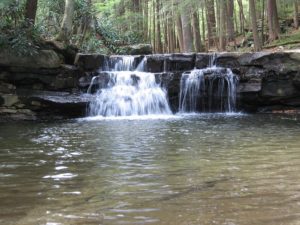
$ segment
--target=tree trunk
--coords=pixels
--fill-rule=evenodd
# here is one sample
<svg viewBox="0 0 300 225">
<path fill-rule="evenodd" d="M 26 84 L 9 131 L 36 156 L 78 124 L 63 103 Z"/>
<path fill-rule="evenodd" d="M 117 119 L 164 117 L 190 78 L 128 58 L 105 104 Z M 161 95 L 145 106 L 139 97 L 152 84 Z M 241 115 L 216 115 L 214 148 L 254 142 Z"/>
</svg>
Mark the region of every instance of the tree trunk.
<svg viewBox="0 0 300 225">
<path fill-rule="evenodd" d="M 189 10 L 187 10 L 181 14 L 182 27 L 183 35 L 183 51 L 186 52 L 192 52 L 193 50 L 193 43 L 191 27 L 190 20 L 189 14 L 190 16 Z"/>
<path fill-rule="evenodd" d="M 156 39 L 155 37 L 156 41 L 156 52 L 158 53 L 162 53 L 162 49 L 161 34 L 161 28 L 159 12 L 160 6 L 160 0 L 156 0 Z"/>
<path fill-rule="evenodd" d="M 233 41 L 235 37 L 234 32 L 234 1 L 232 0 L 227 0 L 227 23 L 228 39 L 229 41 Z"/>
<path fill-rule="evenodd" d="M 179 13 L 178 14 L 176 17 L 176 31 L 179 44 L 179 51 L 182 51 L 184 49 L 183 42 L 183 35 L 182 26 L 181 17 Z"/>
<path fill-rule="evenodd" d="M 25 14 L 25 19 L 30 23 L 28 24 L 34 25 L 35 23 L 36 14 L 37 8 L 38 0 L 28 0 L 26 1 Z"/>
<path fill-rule="evenodd" d="M 244 35 L 245 37 L 245 22 L 246 24 L 245 17 L 243 7 L 242 0 L 237 0 L 238 2 L 239 7 L 239 11 L 240 27 L 240 33 Z"/>
<path fill-rule="evenodd" d="M 220 10 L 219 8 L 220 14 L 220 22 L 219 27 L 220 25 L 219 42 L 219 47 L 221 51 L 225 51 L 226 47 L 226 36 L 225 38 L 226 30 L 226 13 L 226 9 L 225 4 L 227 3 L 223 0 L 221 0 L 219 3 Z"/>
<path fill-rule="evenodd" d="M 152 8 L 152 12 L 153 16 L 152 14 L 153 20 L 152 29 L 151 33 L 152 31 L 152 43 L 154 51 L 155 53 L 157 48 L 156 47 L 157 42 L 156 44 L 156 14 L 155 16 L 156 9 L 155 4 L 155 0 L 153 0 L 152 3 L 153 4 Z"/>
<path fill-rule="evenodd" d="M 205 0 L 206 11 L 207 15 L 206 14 L 207 20 L 207 25 L 208 43 L 208 48 L 209 48 L 215 45 L 216 39 L 216 22 L 215 13 L 214 4 L 214 0 Z"/>
<path fill-rule="evenodd" d="M 206 48 L 206 37 L 205 33 L 206 29 L 205 24 L 204 9 L 202 7 L 201 11 L 201 15 L 202 19 L 201 17 L 202 23 L 202 31 L 203 45 L 204 49 L 203 49 L 205 52 Z"/>
<path fill-rule="evenodd" d="M 261 19 L 262 17 L 261 28 L 261 43 L 263 47 L 265 40 L 265 33 L 264 35 L 265 31 L 264 33 L 265 28 L 264 23 L 265 25 L 265 0 L 262 0 L 262 14 Z"/>
<path fill-rule="evenodd" d="M 268 0 L 267 5 L 268 22 L 269 36 L 269 41 L 272 41 L 278 39 L 279 34 L 278 31 L 279 26 L 277 12 L 276 0 Z"/>
<path fill-rule="evenodd" d="M 278 38 L 279 38 L 280 30 L 279 18 L 278 13 L 277 5 L 276 0 L 274 0 L 273 9 L 274 7 L 273 13 L 274 11 L 273 21 L 275 30 L 277 37 Z"/>
<path fill-rule="evenodd" d="M 194 44 L 194 48 L 196 52 L 200 52 L 201 50 L 201 37 L 200 32 L 199 19 L 198 14 L 196 11 L 192 14 L 192 18 L 193 34 Z"/>
<path fill-rule="evenodd" d="M 59 41 L 62 41 L 66 43 L 69 43 L 72 32 L 73 21 L 74 9 L 74 0 L 66 0 L 65 3 L 65 7 L 63 19 L 61 26 L 61 29 L 57 38 L 55 38 Z"/>
<path fill-rule="evenodd" d="M 299 16 L 298 7 L 298 0 L 294 0 L 294 25 L 295 29 L 298 29 L 299 27 L 299 23 L 298 14 Z"/>
<path fill-rule="evenodd" d="M 261 49 L 261 45 L 260 40 L 258 35 L 257 26 L 256 11 L 255 4 L 254 0 L 249 0 L 250 11 L 251 19 L 252 28 L 254 40 L 254 45 L 255 51 L 260 51 Z"/>
</svg>

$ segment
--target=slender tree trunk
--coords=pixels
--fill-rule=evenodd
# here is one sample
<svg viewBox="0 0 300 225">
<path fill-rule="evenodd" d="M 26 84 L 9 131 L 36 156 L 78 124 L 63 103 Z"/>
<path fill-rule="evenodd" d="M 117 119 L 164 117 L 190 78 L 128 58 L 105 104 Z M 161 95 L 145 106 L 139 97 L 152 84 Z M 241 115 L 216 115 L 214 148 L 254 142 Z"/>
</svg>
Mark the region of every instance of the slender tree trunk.
<svg viewBox="0 0 300 225">
<path fill-rule="evenodd" d="M 36 14 L 37 8 L 38 0 L 28 0 L 26 1 L 25 12 L 25 19 L 32 25 L 36 24 L 35 23 Z"/>
<path fill-rule="evenodd" d="M 216 15 L 216 41 L 218 36 L 218 42 L 219 40 L 218 44 L 219 42 L 218 49 L 220 46 L 219 47 L 220 43 L 220 36 L 221 24 L 220 26 L 221 22 L 221 11 L 220 2 L 221 0 L 216 0 L 215 4 L 216 12 L 215 11 Z M 223 1 L 225 0 L 222 0 Z"/>
<path fill-rule="evenodd" d="M 158 53 L 162 53 L 162 49 L 161 34 L 161 26 L 160 22 L 161 22 L 159 14 L 160 4 L 160 0 L 156 0 L 156 39 L 155 37 L 156 41 L 156 52 Z"/>
<path fill-rule="evenodd" d="M 187 10 L 181 14 L 182 27 L 183 35 L 183 51 L 186 52 L 192 52 L 193 50 L 193 45 L 192 32 L 191 28 L 190 19 L 189 14 L 190 16 L 189 10 Z"/>
<path fill-rule="evenodd" d="M 237 0 L 238 2 L 239 7 L 239 11 L 240 27 L 240 33 L 244 35 L 242 36 L 245 36 L 245 24 L 246 24 L 244 12 L 243 7 L 242 0 Z"/>
<path fill-rule="evenodd" d="M 299 19 L 298 15 L 299 17 L 298 6 L 298 0 L 294 0 L 294 26 L 297 30 L 299 27 Z"/>
<path fill-rule="evenodd" d="M 201 14 L 202 20 L 201 18 L 202 22 L 201 20 L 202 24 L 202 31 L 203 43 L 204 49 L 202 50 L 206 50 L 206 37 L 205 33 L 206 29 L 205 24 L 204 9 L 203 7 L 201 10 Z"/>
<path fill-rule="evenodd" d="M 143 8 L 143 39 L 145 40 L 149 40 L 148 31 L 148 21 L 149 15 L 148 6 L 148 2 L 146 1 L 144 1 Z"/>
<path fill-rule="evenodd" d="M 61 26 L 61 29 L 57 38 L 55 38 L 59 41 L 62 41 L 68 44 L 72 33 L 73 20 L 74 10 L 74 0 L 66 0 L 65 3 L 65 9 L 63 19 Z"/>
<path fill-rule="evenodd" d="M 207 20 L 207 24 L 208 42 L 208 48 L 209 48 L 215 45 L 216 41 L 216 20 L 215 15 L 214 0 L 205 0 L 206 11 L 207 15 L 206 16 Z"/>
<path fill-rule="evenodd" d="M 268 22 L 269 36 L 269 41 L 272 41 L 278 39 L 279 35 L 279 25 L 277 11 L 276 0 L 268 0 L 267 5 Z"/>
<path fill-rule="evenodd" d="M 228 39 L 229 41 L 233 41 L 235 37 L 234 30 L 234 1 L 232 0 L 227 0 L 227 23 Z"/>
<path fill-rule="evenodd" d="M 273 9 L 274 14 L 273 19 L 274 26 L 277 37 L 278 39 L 279 37 L 280 31 L 280 27 L 278 13 L 277 5 L 276 0 L 273 0 L 274 2 L 273 6 L 274 10 Z"/>
<path fill-rule="evenodd" d="M 221 51 L 225 51 L 226 47 L 226 36 L 225 38 L 226 30 L 226 19 L 223 19 L 224 18 L 226 18 L 226 2 L 222 0 L 219 2 L 220 12 L 220 25 L 219 23 L 220 28 L 219 41 L 219 46 Z M 221 19 L 222 17 L 222 20 Z"/>
<path fill-rule="evenodd" d="M 200 52 L 201 50 L 201 38 L 199 22 L 198 12 L 195 11 L 192 15 L 192 19 L 193 33 L 194 44 L 194 48 L 196 52 Z"/>
<path fill-rule="evenodd" d="M 171 13 L 167 14 L 167 25 L 166 23 L 167 28 L 168 44 L 168 51 L 169 53 L 173 53 L 175 50 L 175 46 L 174 29 L 173 22 L 171 18 L 173 17 L 173 12 L 169 12 Z M 169 19 L 169 14 L 172 15 Z"/>
<path fill-rule="evenodd" d="M 179 13 L 178 14 L 176 17 L 176 31 L 179 44 L 179 50 L 180 52 L 184 50 L 183 37 L 183 33 L 182 26 L 181 17 Z"/>
<path fill-rule="evenodd" d="M 253 0 L 249 0 L 250 11 L 251 19 L 252 28 L 254 39 L 254 45 L 255 51 L 260 51 L 261 49 L 261 45 L 260 40 L 258 35 L 257 26 L 256 12 L 255 1 Z"/>
<path fill-rule="evenodd" d="M 156 53 L 157 48 L 156 45 L 157 44 L 156 41 L 156 13 L 155 0 L 152 1 L 153 7 L 152 5 L 152 10 L 153 16 L 152 14 L 153 20 L 152 29 L 151 33 L 152 31 L 152 40 L 154 52 Z"/>
<path fill-rule="evenodd" d="M 261 43 L 263 47 L 265 40 L 265 36 L 264 32 L 265 28 L 264 23 L 265 25 L 265 0 L 262 0 L 262 14 L 261 19 L 262 17 L 261 28 L 261 41 L 262 39 Z"/>
</svg>

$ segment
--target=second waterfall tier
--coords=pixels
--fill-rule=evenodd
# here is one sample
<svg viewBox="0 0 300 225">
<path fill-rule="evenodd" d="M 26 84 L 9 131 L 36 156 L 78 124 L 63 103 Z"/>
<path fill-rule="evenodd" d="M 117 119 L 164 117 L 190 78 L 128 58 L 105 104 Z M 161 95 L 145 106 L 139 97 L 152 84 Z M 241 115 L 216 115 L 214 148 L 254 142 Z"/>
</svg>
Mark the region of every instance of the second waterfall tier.
<svg viewBox="0 0 300 225">
<path fill-rule="evenodd" d="M 238 78 L 230 69 L 213 66 L 205 69 L 196 69 L 182 74 L 180 85 L 179 112 L 183 113 L 198 112 L 235 112 L 236 108 L 236 91 L 238 82 Z"/>
</svg>

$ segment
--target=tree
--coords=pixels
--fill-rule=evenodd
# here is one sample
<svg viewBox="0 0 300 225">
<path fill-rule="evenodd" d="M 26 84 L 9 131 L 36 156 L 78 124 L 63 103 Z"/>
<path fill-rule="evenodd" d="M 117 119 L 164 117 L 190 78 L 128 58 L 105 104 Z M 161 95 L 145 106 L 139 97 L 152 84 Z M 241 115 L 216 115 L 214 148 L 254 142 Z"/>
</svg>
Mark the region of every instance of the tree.
<svg viewBox="0 0 300 225">
<path fill-rule="evenodd" d="M 249 0 L 250 11 L 251 19 L 252 28 L 254 40 L 254 45 L 255 51 L 260 51 L 261 49 L 261 43 L 258 35 L 257 26 L 256 12 L 255 1 L 253 0 Z"/>
<path fill-rule="evenodd" d="M 244 35 L 245 37 L 245 27 L 246 21 L 244 13 L 243 5 L 242 0 L 237 0 L 238 2 L 239 8 L 239 12 L 240 28 L 240 33 Z"/>
<path fill-rule="evenodd" d="M 190 18 L 189 16 L 190 14 L 188 9 L 184 9 L 186 10 L 181 14 L 182 27 L 183 35 L 183 51 L 186 52 L 192 52 L 193 50 L 193 41 L 191 27 Z"/>
<path fill-rule="evenodd" d="M 201 50 L 201 36 L 200 32 L 199 17 L 197 12 L 194 12 L 192 15 L 192 22 L 193 32 L 194 48 L 196 52 L 200 52 Z"/>
<path fill-rule="evenodd" d="M 267 5 L 268 22 L 269 36 L 269 41 L 272 41 L 278 39 L 279 35 L 279 29 L 280 29 L 279 25 L 277 9 L 276 0 L 268 0 Z"/>
<path fill-rule="evenodd" d="M 64 14 L 62 22 L 60 31 L 56 40 L 66 42 L 64 43 L 68 43 L 72 33 L 73 20 L 74 12 L 74 4 L 75 4 L 74 0 L 65 0 L 65 7 Z"/>
<path fill-rule="evenodd" d="M 299 17 L 298 6 L 298 0 L 294 0 L 294 26 L 297 30 L 299 27 L 299 19 L 298 15 Z"/>
<path fill-rule="evenodd" d="M 225 39 L 226 33 L 226 4 L 225 6 L 226 2 L 222 0 L 219 3 L 219 7 L 220 7 L 219 11 L 220 15 L 219 29 L 220 33 L 219 34 L 219 46 L 221 51 L 224 51 L 226 48 L 226 37 Z"/>
<path fill-rule="evenodd" d="M 205 0 L 206 13 L 207 23 L 207 28 L 208 44 L 208 48 L 212 47 L 211 46 L 215 45 L 216 39 L 216 24 L 215 13 L 214 4 L 214 0 Z"/>
<path fill-rule="evenodd" d="M 234 35 L 235 37 L 234 32 L 234 1 L 232 0 L 227 0 L 227 27 L 228 39 L 229 41 L 233 41 L 234 39 Z"/>
<path fill-rule="evenodd" d="M 160 4 L 160 0 L 156 0 L 155 6 L 156 4 L 156 6 L 154 10 L 157 12 L 155 12 L 156 16 L 156 33 L 155 31 L 156 37 L 155 36 L 156 43 L 156 51 L 157 53 L 161 53 L 162 51 L 161 31 L 161 26 L 160 22 L 161 22 L 159 14 Z"/>
<path fill-rule="evenodd" d="M 25 19 L 32 25 L 36 24 L 35 23 L 35 21 L 37 9 L 38 0 L 28 0 L 26 1 L 25 12 Z"/>
</svg>

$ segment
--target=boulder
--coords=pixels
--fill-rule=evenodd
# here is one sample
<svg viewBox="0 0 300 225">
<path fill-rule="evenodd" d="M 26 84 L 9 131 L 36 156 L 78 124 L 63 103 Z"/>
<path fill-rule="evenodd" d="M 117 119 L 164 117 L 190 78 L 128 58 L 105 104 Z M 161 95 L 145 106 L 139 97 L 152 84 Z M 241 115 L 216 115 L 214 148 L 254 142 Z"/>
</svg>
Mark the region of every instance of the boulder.
<svg viewBox="0 0 300 225">
<path fill-rule="evenodd" d="M 9 83 L 1 82 L 0 80 L 0 93 L 7 93 L 5 94 L 13 93 L 16 89 L 17 88 L 13 85 Z"/>
<path fill-rule="evenodd" d="M 67 45 L 61 42 L 55 40 L 51 40 L 49 41 L 45 41 L 45 47 L 48 48 L 52 49 L 63 56 L 64 58 L 65 63 L 69 64 L 73 64 L 77 53 L 78 53 L 79 49 L 76 46 L 72 45 Z"/>
<path fill-rule="evenodd" d="M 6 107 L 10 107 L 14 105 L 19 102 L 19 99 L 17 95 L 13 94 L 4 94 L 2 95 L 1 96 L 2 100 L 3 98 L 3 103 L 2 105 Z"/>
<path fill-rule="evenodd" d="M 74 64 L 84 71 L 93 71 L 97 70 L 101 67 L 104 66 L 105 61 L 107 58 L 107 56 L 99 54 L 88 54 L 78 53 L 76 56 Z"/>
<path fill-rule="evenodd" d="M 152 54 L 152 46 L 149 44 L 138 44 L 134 45 L 131 45 L 123 47 L 123 50 L 126 54 L 131 55 L 147 55 Z"/>
<path fill-rule="evenodd" d="M 61 59 L 60 58 L 56 52 L 52 50 L 40 50 L 37 54 L 30 56 L 20 56 L 8 51 L 1 51 L 0 54 L 0 66 L 9 67 L 15 67 L 32 68 L 36 69 L 45 68 L 59 68 L 62 63 Z"/>
</svg>

